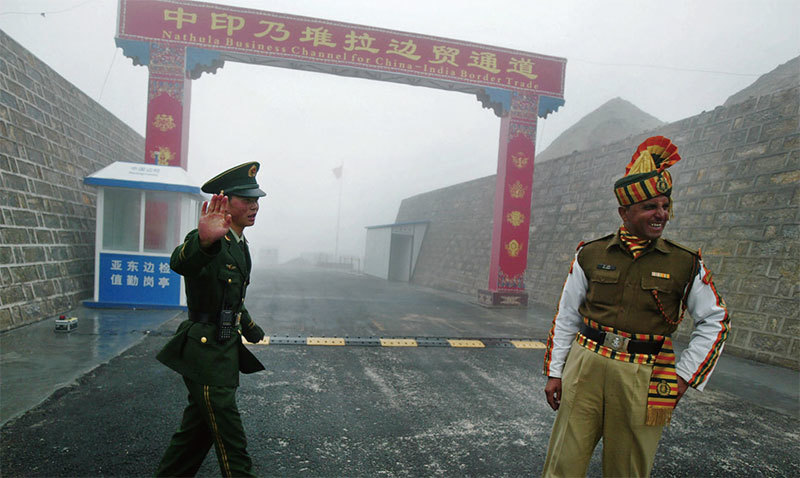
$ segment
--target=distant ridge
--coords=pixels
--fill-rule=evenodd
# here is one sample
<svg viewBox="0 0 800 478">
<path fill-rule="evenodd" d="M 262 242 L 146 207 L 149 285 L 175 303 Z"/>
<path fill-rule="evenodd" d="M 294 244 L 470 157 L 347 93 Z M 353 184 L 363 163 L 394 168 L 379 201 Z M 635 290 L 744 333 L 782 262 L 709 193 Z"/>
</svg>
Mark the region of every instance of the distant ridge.
<svg viewBox="0 0 800 478">
<path fill-rule="evenodd" d="M 658 127 L 666 123 L 641 110 L 631 103 L 621 98 L 617 97 L 605 103 L 595 110 L 584 117 L 557 137 L 548 147 L 536 155 L 535 162 L 542 162 L 568 155 L 575 151 L 583 151 Z"/>
<path fill-rule="evenodd" d="M 740 103 L 752 97 L 758 98 L 763 95 L 772 93 L 776 91 L 800 85 L 800 55 L 778 66 L 768 73 L 761 76 L 752 84 L 740 91 L 730 96 L 723 105 L 725 107 Z"/>
</svg>

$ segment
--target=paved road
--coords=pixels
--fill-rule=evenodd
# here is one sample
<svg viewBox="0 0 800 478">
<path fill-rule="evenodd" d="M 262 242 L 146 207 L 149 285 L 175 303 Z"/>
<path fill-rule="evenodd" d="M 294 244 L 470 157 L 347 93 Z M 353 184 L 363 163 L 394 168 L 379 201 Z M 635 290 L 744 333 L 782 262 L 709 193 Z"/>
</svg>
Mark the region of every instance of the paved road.
<svg viewBox="0 0 800 478">
<path fill-rule="evenodd" d="M 507 348 L 465 349 L 433 347 L 337 347 L 272 345 L 251 347 L 268 371 L 243 377 L 238 397 L 257 473 L 263 476 L 531 476 L 540 472 L 554 415 L 543 401 L 542 350 Z M 2 476 L 151 476 L 180 416 L 186 394 L 179 377 L 153 358 L 182 318 L 177 316 L 114 359 L 83 376 L 75 385 L 62 389 L 44 403 L 0 429 Z M 542 337 L 550 319 L 543 312 L 486 310 L 455 296 L 340 273 L 275 269 L 256 277 L 247 304 L 268 334 L 484 337 Z M 653 476 L 800 476 L 797 413 L 765 409 L 724 390 L 686 394 L 663 438 Z M 201 469 L 201 476 L 219 476 L 212 451 Z M 590 476 L 599 476 L 599 462 L 595 456 Z"/>
</svg>

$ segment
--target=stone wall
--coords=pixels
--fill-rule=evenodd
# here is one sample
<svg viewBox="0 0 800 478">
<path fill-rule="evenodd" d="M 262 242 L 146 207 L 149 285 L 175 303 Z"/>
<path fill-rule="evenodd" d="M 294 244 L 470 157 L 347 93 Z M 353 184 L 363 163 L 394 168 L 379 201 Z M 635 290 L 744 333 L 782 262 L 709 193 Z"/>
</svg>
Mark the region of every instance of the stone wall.
<svg viewBox="0 0 800 478">
<path fill-rule="evenodd" d="M 448 290 L 474 295 L 476 290 L 487 286 L 492 229 L 493 204 L 495 185 L 495 175 L 426 193 L 403 200 L 396 219 L 398 223 L 407 221 L 430 220 L 414 271 L 413 282 Z"/>
<path fill-rule="evenodd" d="M 66 312 L 93 294 L 96 199 L 96 189 L 83 184 L 83 178 L 116 160 L 142 162 L 145 139 L 59 75 L 0 30 L 0 183 L 2 190 L 0 197 L 0 331 Z"/>
<path fill-rule="evenodd" d="M 611 185 L 621 175 L 636 146 L 649 135 L 662 134 L 676 142 L 683 160 L 671 168 L 675 181 L 675 217 L 667 228 L 666 236 L 691 247 L 701 249 L 704 260 L 714 272 L 715 284 L 732 312 L 732 332 L 726 349 L 741 356 L 799 369 L 800 360 L 800 187 L 800 87 L 794 87 L 725 108 L 721 107 L 621 141 L 535 165 L 531 231 L 526 286 L 532 300 L 555 308 L 577 243 L 612 232 L 620 225 Z M 495 176 L 489 177 L 410 198 L 402 202 L 397 220 L 431 220 L 431 237 L 425 239 L 413 281 L 428 286 L 460 291 L 472 295 L 487 284 L 492 206 Z M 688 318 L 681 327 L 679 334 L 685 338 L 691 327 Z M 480 201 L 464 202 L 464 195 L 480 197 Z M 457 264 L 457 274 L 449 270 L 449 264 Z"/>
</svg>

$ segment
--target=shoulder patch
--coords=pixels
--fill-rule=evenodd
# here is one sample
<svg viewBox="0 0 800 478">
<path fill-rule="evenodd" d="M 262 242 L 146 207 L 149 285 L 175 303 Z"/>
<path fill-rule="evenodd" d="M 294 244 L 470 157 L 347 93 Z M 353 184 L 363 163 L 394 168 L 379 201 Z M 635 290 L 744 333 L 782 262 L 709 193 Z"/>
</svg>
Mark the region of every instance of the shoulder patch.
<svg viewBox="0 0 800 478">
<path fill-rule="evenodd" d="M 670 245 L 685 251 L 695 256 L 700 257 L 700 253 L 699 250 L 696 250 L 683 245 L 674 241 L 665 238 L 661 238 Z"/>
</svg>

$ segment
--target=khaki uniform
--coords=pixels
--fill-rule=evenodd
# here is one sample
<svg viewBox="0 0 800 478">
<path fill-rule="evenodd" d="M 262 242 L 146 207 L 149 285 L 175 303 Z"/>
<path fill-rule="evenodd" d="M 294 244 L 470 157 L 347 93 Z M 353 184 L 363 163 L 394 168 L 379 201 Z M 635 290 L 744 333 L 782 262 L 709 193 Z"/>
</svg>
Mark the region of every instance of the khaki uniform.
<svg viewBox="0 0 800 478">
<path fill-rule="evenodd" d="M 720 352 L 728 330 L 727 313 L 697 253 L 668 240 L 658 239 L 635 261 L 620 239 L 617 233 L 581 246 L 567 281 L 547 345 L 544 374 L 562 379 L 562 396 L 551 438 L 543 476 L 584 476 L 593 451 L 599 440 L 603 439 L 603 476 L 649 476 L 663 426 L 645 426 L 648 393 L 655 355 L 633 354 L 627 361 L 609 358 L 581 345 L 575 338 L 584 318 L 632 334 L 668 335 L 675 331 L 683 310 L 681 303 L 688 303 L 700 340 L 692 342 L 702 358 L 698 363 L 695 354 L 687 354 L 678 365 L 678 373 L 693 387 L 702 388 Z"/>
</svg>

